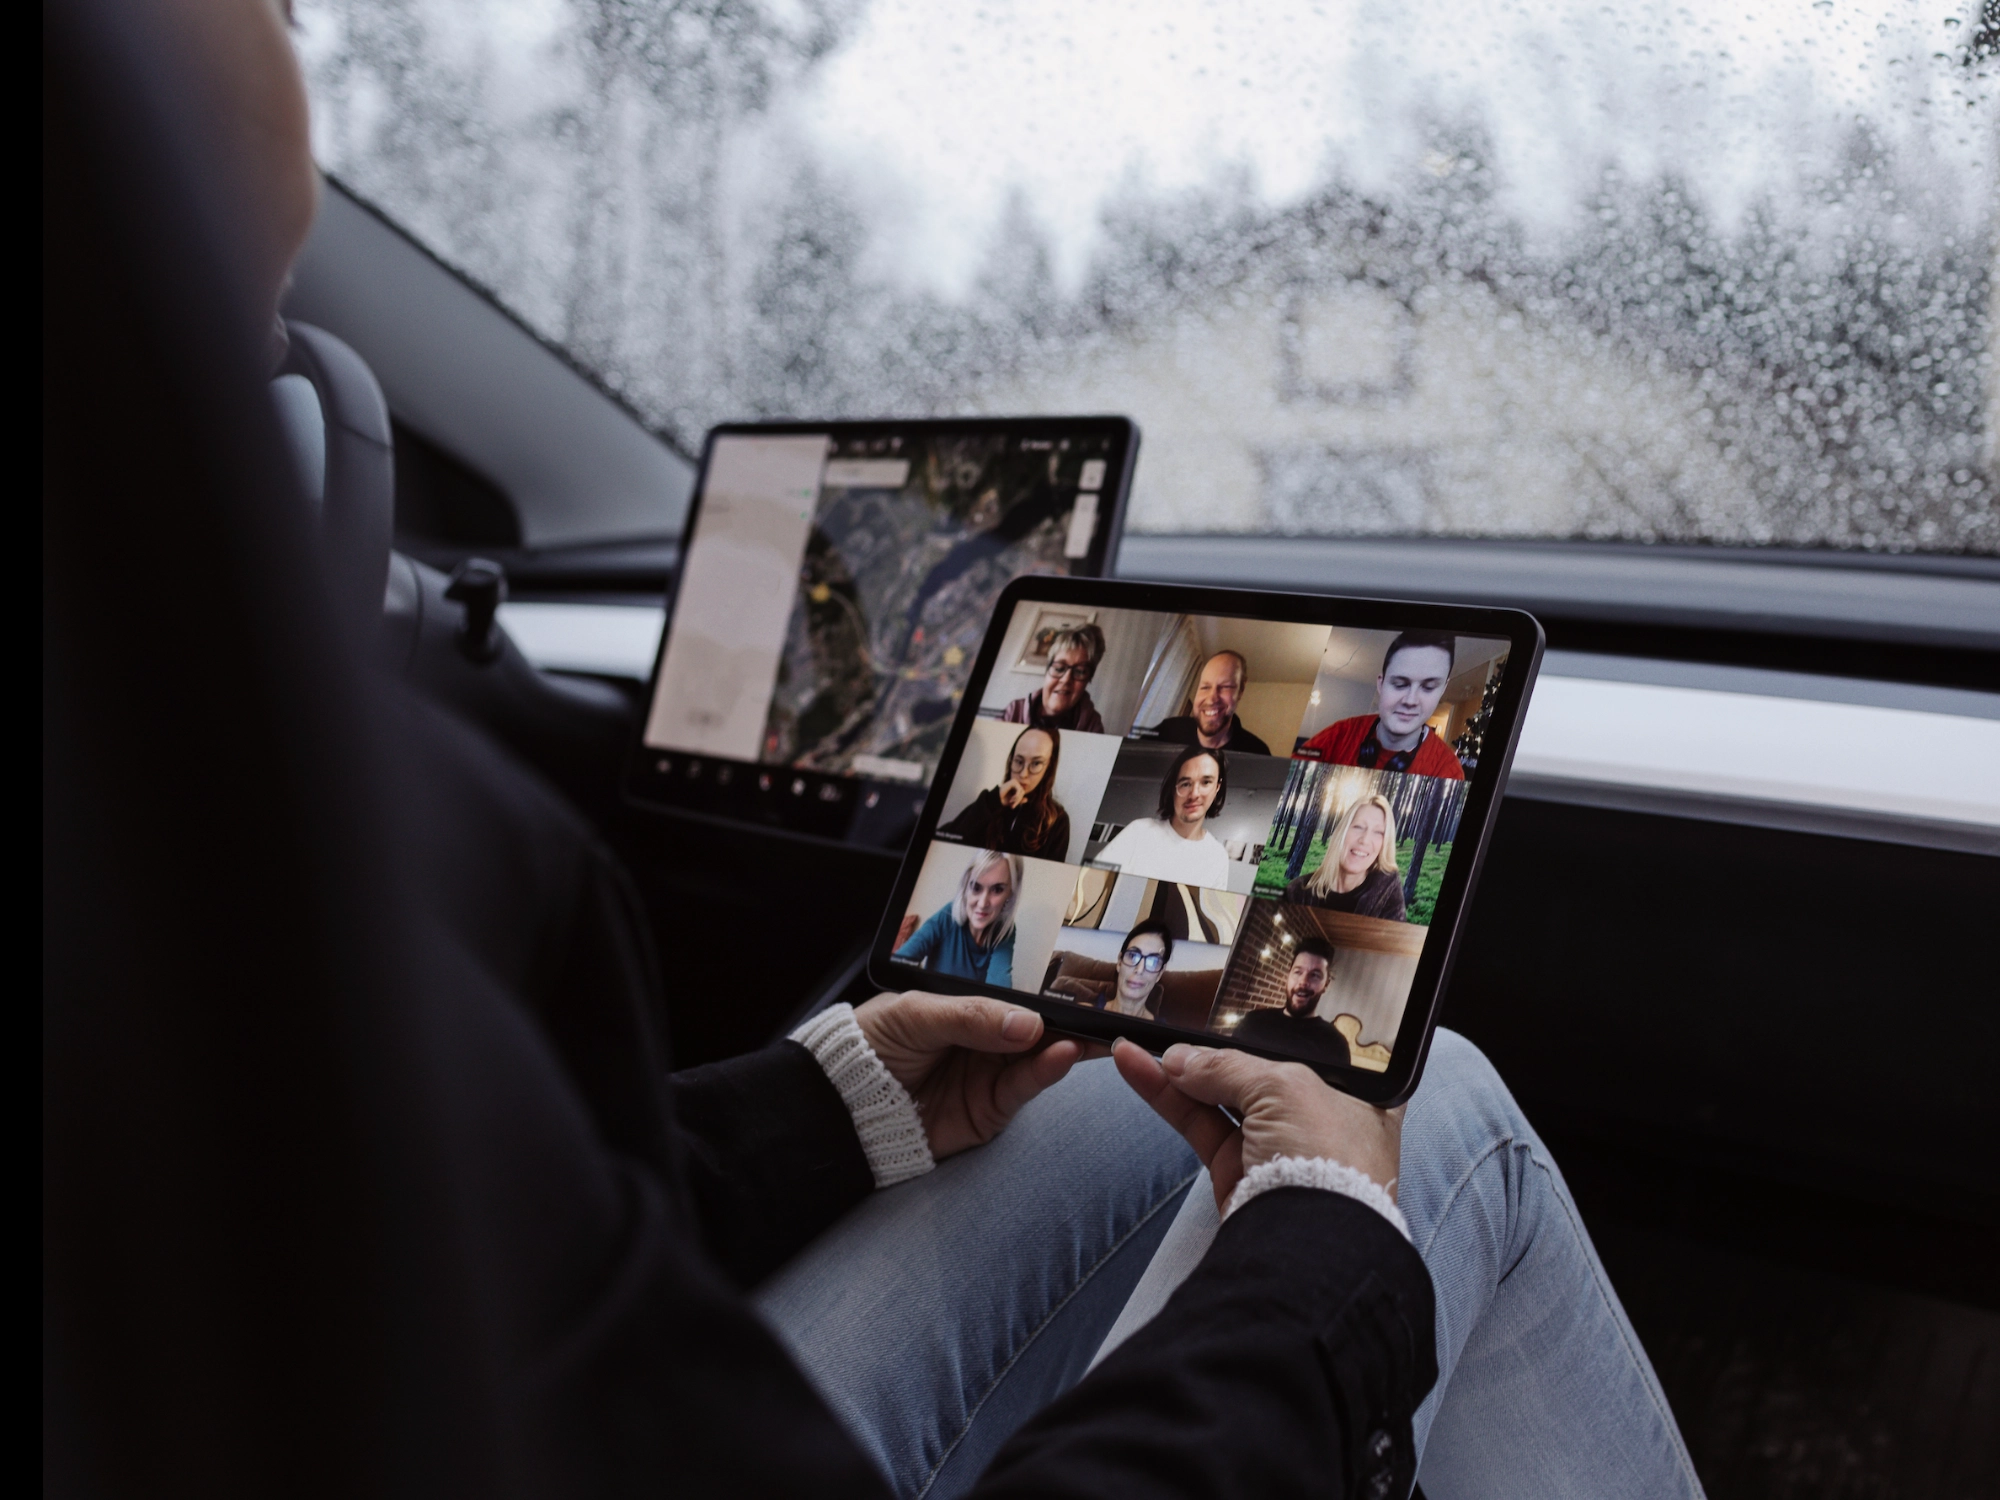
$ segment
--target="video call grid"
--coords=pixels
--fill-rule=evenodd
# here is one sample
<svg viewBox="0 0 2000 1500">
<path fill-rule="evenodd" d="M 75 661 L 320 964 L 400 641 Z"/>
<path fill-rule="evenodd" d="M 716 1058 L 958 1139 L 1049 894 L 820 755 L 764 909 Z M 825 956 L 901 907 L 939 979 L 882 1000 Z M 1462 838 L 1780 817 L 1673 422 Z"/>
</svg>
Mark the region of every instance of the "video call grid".
<svg viewBox="0 0 2000 1500">
<path fill-rule="evenodd" d="M 1010 622 L 898 939 L 898 957 L 994 984 L 992 959 L 947 930 L 997 910 L 990 887 L 1012 887 L 1004 987 L 1239 1038 L 1320 1061 L 1386 1069 L 1501 671 L 1506 641 L 1025 603 Z M 1254 696 L 1259 659 L 1288 675 Z M 1118 664 L 1120 648 L 1146 654 L 1142 673 Z M 1287 724 L 1288 737 L 1258 732 Z"/>
</svg>

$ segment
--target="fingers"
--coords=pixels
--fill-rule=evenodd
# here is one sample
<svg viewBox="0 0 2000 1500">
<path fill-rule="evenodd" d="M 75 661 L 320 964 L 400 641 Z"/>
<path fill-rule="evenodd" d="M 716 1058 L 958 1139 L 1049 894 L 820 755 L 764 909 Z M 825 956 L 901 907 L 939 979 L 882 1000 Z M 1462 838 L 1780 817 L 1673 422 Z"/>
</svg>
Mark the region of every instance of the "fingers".
<svg viewBox="0 0 2000 1500">
<path fill-rule="evenodd" d="M 1163 1119 L 1187 1140 L 1205 1166 L 1210 1165 L 1237 1128 L 1218 1110 L 1185 1094 L 1145 1050 L 1126 1038 L 1118 1040 L 1111 1055 L 1122 1077 Z"/>
<path fill-rule="evenodd" d="M 1180 1092 L 1207 1104 L 1224 1106 L 1241 1116 L 1256 1094 L 1284 1081 L 1280 1070 L 1292 1065 L 1275 1063 L 1241 1051 L 1179 1044 L 1169 1048 L 1162 1060 L 1165 1075 Z"/>
<path fill-rule="evenodd" d="M 1042 1017 L 1027 1008 L 984 997 L 963 996 L 949 997 L 910 992 L 900 996 L 894 1013 L 905 1044 L 921 1051 L 936 1051 L 955 1046 L 988 1053 L 1022 1053 L 1036 1045 L 1043 1033 Z"/>
<path fill-rule="evenodd" d="M 1112 1056 L 1122 1078 L 1144 1099 L 1158 1109 L 1155 1100 L 1173 1090 L 1158 1062 L 1143 1049 L 1128 1039 L 1121 1038 L 1113 1043 Z"/>
</svg>

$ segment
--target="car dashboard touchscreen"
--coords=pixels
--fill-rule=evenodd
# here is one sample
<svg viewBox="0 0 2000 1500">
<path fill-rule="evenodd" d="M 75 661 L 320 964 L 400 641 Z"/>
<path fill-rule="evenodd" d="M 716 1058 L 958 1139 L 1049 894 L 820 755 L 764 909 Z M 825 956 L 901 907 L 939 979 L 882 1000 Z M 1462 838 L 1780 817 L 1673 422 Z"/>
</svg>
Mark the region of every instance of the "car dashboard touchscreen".
<svg viewBox="0 0 2000 1500">
<path fill-rule="evenodd" d="M 1115 543 L 1138 435 L 1123 417 L 718 427 L 709 437 L 639 749 L 628 765 L 627 792 L 653 805 L 894 852 L 908 843 L 999 591 L 1020 574 L 1099 575 Z"/>
<path fill-rule="evenodd" d="M 1027 996 L 1057 1026 L 1091 1035 L 1129 1034 L 1145 1042 L 1223 1036 L 1255 1051 L 1308 1061 L 1353 1093 L 1400 1098 L 1420 1065 L 1450 949 L 1540 650 L 1540 628 L 1520 612 L 1114 584 L 1024 580 L 1003 598 L 971 687 L 977 710 L 960 718 L 870 968 L 876 983 Z"/>
</svg>

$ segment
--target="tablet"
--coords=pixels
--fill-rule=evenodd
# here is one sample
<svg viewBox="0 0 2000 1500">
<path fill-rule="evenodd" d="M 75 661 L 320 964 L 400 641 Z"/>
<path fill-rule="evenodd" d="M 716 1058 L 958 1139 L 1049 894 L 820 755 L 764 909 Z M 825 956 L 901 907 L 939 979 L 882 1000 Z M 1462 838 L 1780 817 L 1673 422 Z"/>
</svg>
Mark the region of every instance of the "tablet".
<svg viewBox="0 0 2000 1500">
<path fill-rule="evenodd" d="M 708 434 L 639 742 L 626 767 L 626 793 L 644 807 L 900 854 L 912 834 L 999 591 L 1017 575 L 1098 576 L 1114 552 L 1139 439 L 1135 425 L 1121 416 L 726 425 Z"/>
<path fill-rule="evenodd" d="M 1309 1064 L 1339 1088 L 1382 1105 L 1402 1102 L 1415 1088 L 1540 658 L 1543 634 L 1533 617 L 1510 609 L 1029 577 L 999 597 L 869 960 L 870 979 L 884 988 L 994 994 L 1037 1008 L 1055 1029 L 1103 1041 L 1123 1034 L 1156 1051 L 1176 1041 L 1221 1043 Z"/>
</svg>

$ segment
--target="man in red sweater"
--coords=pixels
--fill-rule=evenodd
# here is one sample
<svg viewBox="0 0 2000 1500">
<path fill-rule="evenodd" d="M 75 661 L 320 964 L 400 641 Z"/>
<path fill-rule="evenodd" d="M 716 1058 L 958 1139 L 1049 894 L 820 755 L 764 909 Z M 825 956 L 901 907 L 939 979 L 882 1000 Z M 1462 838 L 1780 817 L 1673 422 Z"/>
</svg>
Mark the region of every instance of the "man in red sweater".
<svg viewBox="0 0 2000 1500">
<path fill-rule="evenodd" d="M 1377 682 L 1377 712 L 1336 721 L 1318 733 L 1296 752 L 1298 758 L 1464 780 L 1463 768 L 1453 749 L 1428 726 L 1452 673 L 1456 641 L 1449 634 L 1405 630 L 1390 643 Z"/>
</svg>

